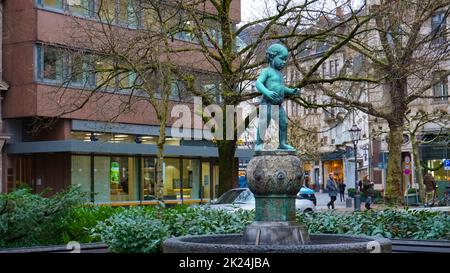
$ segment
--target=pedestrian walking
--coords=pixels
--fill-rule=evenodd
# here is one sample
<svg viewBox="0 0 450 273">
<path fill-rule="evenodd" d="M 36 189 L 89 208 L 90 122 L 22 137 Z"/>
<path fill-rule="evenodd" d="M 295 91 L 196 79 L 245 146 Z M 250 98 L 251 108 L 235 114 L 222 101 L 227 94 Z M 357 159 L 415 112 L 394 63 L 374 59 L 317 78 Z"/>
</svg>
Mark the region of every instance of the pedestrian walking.
<svg viewBox="0 0 450 273">
<path fill-rule="evenodd" d="M 425 205 L 429 206 L 433 206 L 434 204 L 436 193 L 436 183 L 434 178 L 432 174 L 428 172 L 424 175 L 425 193 L 426 191 L 425 198 Z M 430 202 L 431 199 L 431 204 Z"/>
<path fill-rule="evenodd" d="M 330 205 L 333 210 L 335 208 L 334 203 L 336 201 L 338 190 L 336 183 L 333 178 L 333 173 L 330 173 L 327 182 L 326 188 L 330 197 L 330 201 L 327 205 L 328 209 L 330 209 Z"/>
<path fill-rule="evenodd" d="M 346 185 L 342 180 L 338 185 L 339 189 L 339 193 L 340 199 L 341 202 L 345 201 L 345 191 Z"/>
<path fill-rule="evenodd" d="M 371 209 L 370 204 L 371 206 L 373 196 L 374 194 L 374 183 L 370 181 L 369 176 L 367 175 L 363 178 L 362 183 L 362 191 L 366 197 L 365 206 L 366 209 L 369 210 Z"/>
</svg>

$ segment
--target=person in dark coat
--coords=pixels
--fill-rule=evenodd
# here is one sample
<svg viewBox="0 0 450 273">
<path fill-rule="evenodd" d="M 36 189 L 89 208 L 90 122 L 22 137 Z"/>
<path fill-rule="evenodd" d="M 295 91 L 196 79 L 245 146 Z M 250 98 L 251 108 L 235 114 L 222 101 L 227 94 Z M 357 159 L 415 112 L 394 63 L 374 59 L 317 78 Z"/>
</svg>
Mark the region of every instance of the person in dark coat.
<svg viewBox="0 0 450 273">
<path fill-rule="evenodd" d="M 425 204 L 430 206 L 434 205 L 435 196 L 436 192 L 436 183 L 434 178 L 432 174 L 428 172 L 428 173 L 425 174 L 423 179 L 425 186 L 425 193 L 426 191 L 425 198 Z M 432 200 L 431 201 L 431 202 L 428 201 Z"/>
<path fill-rule="evenodd" d="M 338 184 L 339 190 L 340 200 L 341 202 L 345 200 L 345 191 L 346 185 L 343 181 Z"/>
<path fill-rule="evenodd" d="M 336 208 L 334 206 L 334 203 L 336 200 L 338 192 L 338 189 L 336 183 L 333 178 L 333 173 L 330 173 L 327 182 L 326 188 L 330 197 L 330 201 L 327 205 L 328 209 L 331 207 L 332 209 Z"/>
<path fill-rule="evenodd" d="M 362 191 L 365 195 L 366 197 L 365 208 L 368 210 L 372 209 L 371 208 L 370 206 L 372 202 L 372 200 L 374 193 L 374 183 L 370 181 L 368 175 L 367 175 L 363 178 L 362 183 Z"/>
</svg>

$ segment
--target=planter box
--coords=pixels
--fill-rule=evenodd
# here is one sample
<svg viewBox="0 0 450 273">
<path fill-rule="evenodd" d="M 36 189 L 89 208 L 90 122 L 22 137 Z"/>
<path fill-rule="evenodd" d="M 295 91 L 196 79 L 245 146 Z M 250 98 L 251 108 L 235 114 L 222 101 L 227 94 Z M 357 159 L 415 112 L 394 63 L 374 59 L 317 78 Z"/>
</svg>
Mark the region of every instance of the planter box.
<svg viewBox="0 0 450 273">
<path fill-rule="evenodd" d="M 414 194 L 409 194 L 405 195 L 405 204 L 410 205 L 419 205 L 421 202 L 419 195 L 416 193 L 412 193 Z"/>
<path fill-rule="evenodd" d="M 0 249 L 0 253 L 71 253 L 73 250 L 65 245 L 54 245 L 52 246 L 36 246 L 32 247 L 14 248 Z M 109 253 L 111 252 L 108 248 L 106 244 L 102 243 L 88 243 L 84 244 L 80 244 L 80 253 Z"/>
</svg>

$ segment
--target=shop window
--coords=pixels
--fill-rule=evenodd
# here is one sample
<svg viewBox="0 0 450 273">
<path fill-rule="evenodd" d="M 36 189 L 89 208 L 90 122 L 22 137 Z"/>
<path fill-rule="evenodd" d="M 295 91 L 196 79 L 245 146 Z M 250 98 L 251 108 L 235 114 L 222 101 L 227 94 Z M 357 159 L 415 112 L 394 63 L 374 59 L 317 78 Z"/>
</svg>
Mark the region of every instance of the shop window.
<svg viewBox="0 0 450 273">
<path fill-rule="evenodd" d="M 202 199 L 210 199 L 211 179 L 210 162 L 202 162 L 202 195 Z"/>
<path fill-rule="evenodd" d="M 110 193 L 110 187 L 111 183 L 110 178 L 111 173 L 110 169 L 111 165 L 110 162 L 110 158 L 105 156 L 95 156 L 94 159 L 94 198 L 95 202 L 111 202 Z"/>
<path fill-rule="evenodd" d="M 71 185 L 81 185 L 81 190 L 84 192 L 91 193 L 91 161 L 90 156 L 72 155 L 71 160 Z"/>
<path fill-rule="evenodd" d="M 156 159 L 154 158 L 150 158 L 144 157 L 146 158 L 142 158 L 142 175 L 141 173 L 142 180 L 141 184 L 143 197 L 142 199 L 146 201 L 156 199 L 156 194 L 155 192 L 157 180 L 156 179 Z"/>
<path fill-rule="evenodd" d="M 136 159 L 132 157 L 111 157 L 109 175 L 110 179 L 111 195 L 111 202 L 130 201 L 135 201 L 139 200 L 138 195 L 139 191 L 138 191 Z"/>
<path fill-rule="evenodd" d="M 182 159 L 183 176 L 182 174 L 183 180 L 183 199 L 200 199 L 201 192 L 202 190 L 202 186 L 200 182 L 200 161 L 192 159 Z"/>
<path fill-rule="evenodd" d="M 428 160 L 426 164 L 428 169 L 431 170 L 430 172 L 433 176 L 436 181 L 450 181 L 450 173 L 444 169 L 442 159 L 434 159 L 432 160 Z"/>
<path fill-rule="evenodd" d="M 213 198 L 217 198 L 219 197 L 218 192 L 219 194 L 219 166 L 218 164 L 214 164 L 213 167 L 212 183 L 213 191 L 212 191 L 214 196 L 211 197 Z"/>
<path fill-rule="evenodd" d="M 168 200 L 175 199 L 181 199 L 181 194 L 180 190 L 182 187 L 181 175 L 180 170 L 181 169 L 180 164 L 180 159 L 174 159 L 166 158 L 164 164 L 164 172 L 163 176 L 164 180 L 163 194 L 163 198 Z"/>
</svg>

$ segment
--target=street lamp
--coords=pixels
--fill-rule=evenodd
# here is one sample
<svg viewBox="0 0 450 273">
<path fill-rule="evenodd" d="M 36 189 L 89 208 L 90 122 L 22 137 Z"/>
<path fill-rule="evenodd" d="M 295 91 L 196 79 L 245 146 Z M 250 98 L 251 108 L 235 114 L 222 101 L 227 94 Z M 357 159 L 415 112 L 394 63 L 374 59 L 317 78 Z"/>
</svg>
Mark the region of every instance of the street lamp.
<svg viewBox="0 0 450 273">
<path fill-rule="evenodd" d="M 361 129 L 355 124 L 353 124 L 352 128 L 349 130 L 353 144 L 354 148 L 355 169 L 355 185 L 354 206 L 354 210 L 356 211 L 360 211 L 360 195 L 358 182 L 357 167 L 357 144 L 360 138 Z"/>
</svg>

